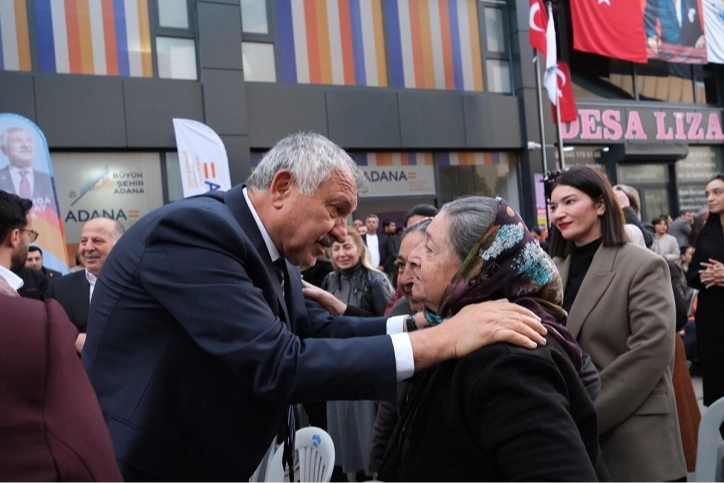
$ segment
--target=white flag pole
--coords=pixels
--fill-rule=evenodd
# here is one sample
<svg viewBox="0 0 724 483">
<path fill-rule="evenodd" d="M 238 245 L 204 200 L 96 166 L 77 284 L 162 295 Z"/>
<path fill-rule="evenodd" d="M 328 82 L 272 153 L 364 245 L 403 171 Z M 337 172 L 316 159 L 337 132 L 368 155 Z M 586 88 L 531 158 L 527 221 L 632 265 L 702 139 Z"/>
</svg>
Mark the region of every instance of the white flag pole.
<svg viewBox="0 0 724 483">
<path fill-rule="evenodd" d="M 543 167 L 544 174 L 548 169 L 547 163 L 546 144 L 545 138 L 544 117 L 543 108 L 542 101 L 543 103 L 542 95 L 540 67 L 540 59 L 537 51 L 534 48 L 534 56 L 533 63 L 535 64 L 536 72 L 536 89 L 538 106 L 540 133 Z"/>
</svg>

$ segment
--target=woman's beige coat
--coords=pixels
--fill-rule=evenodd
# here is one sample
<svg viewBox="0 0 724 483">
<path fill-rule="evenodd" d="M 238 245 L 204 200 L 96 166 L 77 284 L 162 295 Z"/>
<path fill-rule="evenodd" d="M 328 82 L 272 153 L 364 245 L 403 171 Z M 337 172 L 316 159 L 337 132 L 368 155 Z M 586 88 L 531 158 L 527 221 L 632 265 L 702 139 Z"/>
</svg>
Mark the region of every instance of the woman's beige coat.
<svg viewBox="0 0 724 483">
<path fill-rule="evenodd" d="M 599 369 L 602 383 L 601 392 L 595 405 L 599 424 L 600 443 L 605 462 L 614 481 L 660 481 L 673 480 L 686 475 L 686 470 L 672 385 L 675 327 L 675 306 L 668 267 L 664 259 L 649 250 L 630 244 L 617 247 L 600 246 L 583 281 L 569 315 L 568 328 Z M 564 288 L 567 283 L 570 265 L 570 258 L 555 260 L 561 274 Z"/>
</svg>

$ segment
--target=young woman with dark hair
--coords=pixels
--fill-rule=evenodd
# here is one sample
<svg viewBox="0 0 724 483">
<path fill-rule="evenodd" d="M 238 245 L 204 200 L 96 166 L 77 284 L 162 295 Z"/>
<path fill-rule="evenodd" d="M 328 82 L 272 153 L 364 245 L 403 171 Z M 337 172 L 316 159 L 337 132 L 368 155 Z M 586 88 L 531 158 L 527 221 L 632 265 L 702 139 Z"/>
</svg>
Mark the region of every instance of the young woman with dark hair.
<svg viewBox="0 0 724 483">
<path fill-rule="evenodd" d="M 560 271 L 564 288 L 563 308 L 568 311 L 568 328 L 585 352 L 589 353 L 601 376 L 601 393 L 595 404 L 599 426 L 600 442 L 605 462 L 614 481 L 662 481 L 675 480 L 687 476 L 672 385 L 675 332 L 675 308 L 668 267 L 664 259 L 646 249 L 627 242 L 622 211 L 607 179 L 598 171 L 589 167 L 578 167 L 562 173 L 550 186 L 551 254 Z"/>
</svg>

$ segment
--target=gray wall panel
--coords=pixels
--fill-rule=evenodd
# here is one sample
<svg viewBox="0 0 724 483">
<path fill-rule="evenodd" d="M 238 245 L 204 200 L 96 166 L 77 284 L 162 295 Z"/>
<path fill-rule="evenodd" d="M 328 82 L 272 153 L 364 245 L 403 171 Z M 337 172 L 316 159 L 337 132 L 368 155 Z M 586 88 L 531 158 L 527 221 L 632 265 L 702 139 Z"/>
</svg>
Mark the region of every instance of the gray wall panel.
<svg viewBox="0 0 724 483">
<path fill-rule="evenodd" d="M 241 40 L 241 19 L 239 6 L 226 5 L 210 3 L 199 3 L 197 7 L 199 36 L 204 42 L 199 42 L 200 68 L 242 69 Z"/>
<path fill-rule="evenodd" d="M 329 89 L 326 94 L 329 129 L 329 136 L 334 142 L 347 149 L 355 148 L 360 149 L 368 148 L 397 149 L 402 146 L 397 93 L 381 90 Z"/>
<path fill-rule="evenodd" d="M 324 89 L 311 86 L 296 86 L 262 83 L 246 83 L 250 141 L 251 145 L 255 148 L 270 148 L 280 139 L 291 133 L 303 130 L 316 132 L 323 135 L 328 136 Z"/>
<path fill-rule="evenodd" d="M 50 147 L 126 147 L 122 85 L 122 78 L 99 76 L 62 75 L 47 76 L 38 74 L 35 79 L 38 124 L 42 127 Z"/>
<path fill-rule="evenodd" d="M 125 79 L 123 83 L 126 114 L 126 127 L 128 134 L 128 147 L 147 147 L 172 148 L 176 147 L 172 121 L 173 117 L 193 119 L 204 123 L 201 87 L 199 83 L 191 81 L 134 79 Z"/>
<path fill-rule="evenodd" d="M 518 99 L 512 96 L 498 95 L 464 94 L 463 102 L 464 106 L 467 147 L 479 149 L 518 149 L 523 145 L 519 120 L 519 110 Z"/>
<path fill-rule="evenodd" d="M 0 112 L 18 114 L 36 122 L 34 88 L 32 75 L 23 73 L 7 72 L 0 71 L 0 108 Z"/>
<path fill-rule="evenodd" d="M 401 142 L 403 146 L 414 148 L 433 148 L 464 147 L 466 142 L 462 95 L 454 92 L 434 92 L 415 90 L 409 90 L 398 93 L 399 109 L 401 124 Z"/>
<path fill-rule="evenodd" d="M 251 173 L 250 146 L 250 141 L 248 136 L 220 136 L 225 146 L 227 152 L 229 164 L 230 175 L 232 186 L 244 182 Z"/>
<path fill-rule="evenodd" d="M 241 71 L 220 70 L 212 69 L 204 69 L 202 73 L 204 106 L 206 117 L 206 123 L 220 135 L 235 135 L 248 134 L 248 125 L 246 113 L 246 92 L 244 79 Z"/>
</svg>

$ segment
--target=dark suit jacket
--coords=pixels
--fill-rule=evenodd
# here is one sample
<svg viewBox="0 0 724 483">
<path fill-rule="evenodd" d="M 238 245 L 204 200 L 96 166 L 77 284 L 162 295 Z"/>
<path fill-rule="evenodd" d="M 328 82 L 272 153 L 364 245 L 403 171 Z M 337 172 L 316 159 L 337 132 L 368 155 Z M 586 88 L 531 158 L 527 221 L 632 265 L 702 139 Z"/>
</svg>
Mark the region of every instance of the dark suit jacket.
<svg viewBox="0 0 724 483">
<path fill-rule="evenodd" d="M 62 276 L 62 273 L 58 271 L 54 270 L 48 268 L 43 266 L 41 271 L 43 272 L 48 280 L 58 277 Z"/>
<path fill-rule="evenodd" d="M 95 395 L 76 353 L 74 344 L 77 332 L 55 301 L 42 302 L 14 297 L 0 296 L 0 310 L 2 314 L 2 329 L 0 333 L 0 399 L 2 403 L 0 414 L 0 479 L 7 481 L 121 481 L 121 476 L 116 465 L 109 434 Z"/>
<path fill-rule="evenodd" d="M 379 252 L 380 256 L 380 264 L 386 273 L 392 273 L 394 270 L 394 263 L 396 255 L 394 249 L 394 245 L 388 234 L 382 233 L 377 235 L 378 239 Z M 362 235 L 363 242 L 367 245 L 367 235 Z"/>
<path fill-rule="evenodd" d="M 51 280 L 48 290 L 48 297 L 56 299 L 61 305 L 70 319 L 77 328 L 79 332 L 85 333 L 87 329 L 89 309 L 90 285 L 87 279 L 85 270 L 80 270 L 61 277 L 57 277 Z"/>
<path fill-rule="evenodd" d="M 23 267 L 15 273 L 23 280 L 24 284 L 18 291 L 19 295 L 25 298 L 29 298 L 42 301 L 47 300 L 48 280 L 44 273 L 40 271 L 32 269 L 28 267 Z"/>
<path fill-rule="evenodd" d="M 145 479 L 214 481 L 219 480 L 248 480 L 285 420 L 289 403 L 331 399 L 394 399 L 396 383 L 394 349 L 385 331 L 386 319 L 332 318 L 317 305 L 305 305 L 298 268 L 286 264 L 285 302 L 272 260 L 242 194 L 242 185 L 223 193 L 218 192 L 174 202 L 145 215 L 120 239 L 108 257 L 96 285 L 90 312 L 88 334 L 82 357 L 108 423 L 119 464 L 126 480 Z"/>
<path fill-rule="evenodd" d="M 552 337 L 547 335 L 548 344 L 532 350 L 501 343 L 487 346 L 459 360 L 447 361 L 415 376 L 412 389 L 386 451 L 379 477 L 381 481 L 597 481 L 596 467 L 604 478 L 608 476 L 599 456 L 597 420 L 594 407 L 569 358 Z"/>
<path fill-rule="evenodd" d="M 53 189 L 53 185 L 51 177 L 47 173 L 33 169 L 33 188 L 32 199 L 33 203 L 41 207 L 44 206 L 46 199 L 50 201 L 50 205 L 55 211 L 55 197 Z M 16 194 L 10 171 L 10 167 L 8 166 L 0 170 L 0 189 L 11 193 Z M 44 200 L 38 204 L 38 199 Z"/>
</svg>

